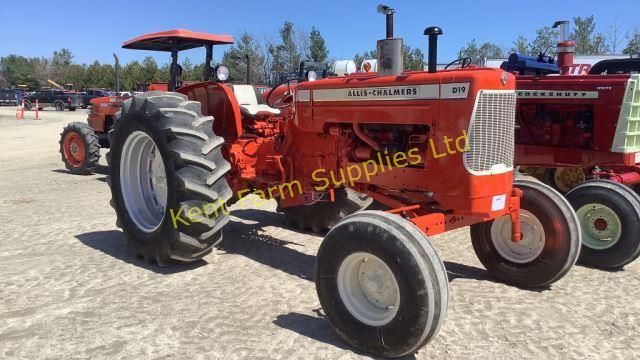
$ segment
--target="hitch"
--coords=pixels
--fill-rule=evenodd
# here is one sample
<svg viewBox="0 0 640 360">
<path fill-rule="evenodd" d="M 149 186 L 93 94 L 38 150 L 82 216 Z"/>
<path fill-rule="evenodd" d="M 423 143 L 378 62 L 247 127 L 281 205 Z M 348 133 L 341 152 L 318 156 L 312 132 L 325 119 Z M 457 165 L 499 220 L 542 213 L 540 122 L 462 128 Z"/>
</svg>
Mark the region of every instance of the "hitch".
<svg viewBox="0 0 640 360">
<path fill-rule="evenodd" d="M 512 226 L 512 241 L 517 243 L 522 240 L 521 224 L 520 217 L 520 200 L 523 194 L 522 190 L 513 187 L 512 191 L 510 205 L 510 215 Z"/>
</svg>

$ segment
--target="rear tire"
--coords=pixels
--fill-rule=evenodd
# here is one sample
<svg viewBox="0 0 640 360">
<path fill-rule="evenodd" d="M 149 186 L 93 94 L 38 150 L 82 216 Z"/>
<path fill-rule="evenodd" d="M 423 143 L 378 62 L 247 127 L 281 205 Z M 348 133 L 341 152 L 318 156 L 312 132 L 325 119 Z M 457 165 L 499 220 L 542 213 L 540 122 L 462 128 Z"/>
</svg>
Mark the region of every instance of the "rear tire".
<svg viewBox="0 0 640 360">
<path fill-rule="evenodd" d="M 99 161 L 100 155 L 100 149 L 97 136 L 93 130 L 88 124 L 79 122 L 74 122 L 67 125 L 63 130 L 59 143 L 61 156 L 67 170 L 74 174 L 83 175 L 91 175 L 95 170 Z"/>
<path fill-rule="evenodd" d="M 76 111 L 76 107 L 69 107 L 68 110 L 71 111 Z"/>
<path fill-rule="evenodd" d="M 163 265 L 173 262 L 191 262 L 205 257 L 222 238 L 221 228 L 229 221 L 225 203 L 233 196 L 225 177 L 231 166 L 222 156 L 221 150 L 224 140 L 213 133 L 213 118 L 202 116 L 199 103 L 187 100 L 186 95 L 168 92 L 154 91 L 138 95 L 126 101 L 110 135 L 111 150 L 108 157 L 110 171 L 109 182 L 112 194 L 111 204 L 115 208 L 118 220 L 117 225 L 123 229 L 130 249 L 145 260 Z"/>
<path fill-rule="evenodd" d="M 579 263 L 592 267 L 606 269 L 622 267 L 634 261 L 640 254 L 640 197 L 631 189 L 625 185 L 607 180 L 591 180 L 577 186 L 566 195 L 568 200 L 576 211 L 582 230 L 582 248 Z"/>
<path fill-rule="evenodd" d="M 581 236 L 578 220 L 571 206 L 564 197 L 548 186 L 537 181 L 526 179 L 514 180 L 514 186 L 523 191 L 521 202 L 521 219 L 523 239 L 517 243 L 511 241 L 511 220 L 509 215 L 487 222 L 471 225 L 471 236 L 473 247 L 479 259 L 491 275 L 502 282 L 524 288 L 535 288 L 549 285 L 557 281 L 565 275 L 575 263 L 579 255 Z"/>
<path fill-rule="evenodd" d="M 358 211 L 366 209 L 373 203 L 373 199 L 365 195 L 348 188 L 340 188 L 334 190 L 335 201 L 319 201 L 309 205 L 305 205 L 286 208 L 280 210 L 285 216 L 288 222 L 299 229 L 304 231 L 309 229 L 315 233 L 320 233 L 325 232 L 334 226 L 345 217 Z"/>
<path fill-rule="evenodd" d="M 32 105 L 31 105 L 30 101 L 25 100 L 24 105 L 24 109 L 28 111 L 31 110 Z"/>
<path fill-rule="evenodd" d="M 435 337 L 446 315 L 448 300 L 448 281 L 445 268 L 435 249 L 426 236 L 411 222 L 398 216 L 378 211 L 364 211 L 346 217 L 326 235 L 317 254 L 316 267 L 316 287 L 319 299 L 327 318 L 339 337 L 357 349 L 376 356 L 397 357 L 415 353 Z"/>
</svg>

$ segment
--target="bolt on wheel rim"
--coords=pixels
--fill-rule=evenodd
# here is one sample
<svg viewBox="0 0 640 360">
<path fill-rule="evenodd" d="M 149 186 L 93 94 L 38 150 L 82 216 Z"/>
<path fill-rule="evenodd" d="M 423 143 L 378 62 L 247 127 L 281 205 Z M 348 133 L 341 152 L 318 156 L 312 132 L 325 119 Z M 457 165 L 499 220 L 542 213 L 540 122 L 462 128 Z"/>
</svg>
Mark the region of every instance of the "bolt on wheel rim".
<svg viewBox="0 0 640 360">
<path fill-rule="evenodd" d="M 84 161 L 85 155 L 84 142 L 78 134 L 74 132 L 69 132 L 65 137 L 63 143 L 63 150 L 64 156 L 68 163 L 75 168 L 80 167 Z"/>
<path fill-rule="evenodd" d="M 360 321 L 371 326 L 382 326 L 391 321 L 397 314 L 400 301 L 400 292 L 395 276 L 386 263 L 375 255 L 363 252 L 358 252 L 350 255 L 344 259 L 339 268 L 337 278 L 337 283 L 340 297 L 349 312 Z"/>
<path fill-rule="evenodd" d="M 580 222 L 583 235 L 582 238 L 583 244 L 589 248 L 596 250 L 605 250 L 615 245 L 621 237 L 622 231 L 622 227 L 621 222 L 617 214 L 610 208 L 602 204 L 594 203 L 584 205 L 577 210 L 576 213 Z"/>
<path fill-rule="evenodd" d="M 122 153 L 120 175 L 122 193 L 128 213 L 138 228 L 145 232 L 151 232 L 157 229 L 163 221 L 167 204 L 168 189 L 164 164 L 159 150 L 150 136 L 140 130 L 131 134 L 125 142 Z"/>
<path fill-rule="evenodd" d="M 511 262 L 521 264 L 530 262 L 536 259 L 543 251 L 545 244 L 545 233 L 542 224 L 537 217 L 527 210 L 521 209 L 520 212 L 522 239 L 518 242 L 512 241 L 512 226 L 510 216 L 503 216 L 495 220 L 491 227 L 491 236 L 493 244 L 499 254 L 504 258 Z"/>
</svg>

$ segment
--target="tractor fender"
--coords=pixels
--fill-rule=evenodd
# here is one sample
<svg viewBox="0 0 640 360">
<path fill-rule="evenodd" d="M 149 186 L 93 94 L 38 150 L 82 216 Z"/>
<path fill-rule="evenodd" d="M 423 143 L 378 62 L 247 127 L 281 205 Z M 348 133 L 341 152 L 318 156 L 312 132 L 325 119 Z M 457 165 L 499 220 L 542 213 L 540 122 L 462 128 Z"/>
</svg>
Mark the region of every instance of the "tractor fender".
<svg viewBox="0 0 640 360">
<path fill-rule="evenodd" d="M 202 103 L 202 112 L 204 116 L 211 116 L 215 119 L 214 124 L 214 132 L 225 139 L 225 143 L 229 144 L 238 139 L 242 134 L 242 118 L 240 108 L 232 89 L 228 85 L 209 81 L 186 86 L 175 91 L 186 95 L 190 100 Z"/>
</svg>

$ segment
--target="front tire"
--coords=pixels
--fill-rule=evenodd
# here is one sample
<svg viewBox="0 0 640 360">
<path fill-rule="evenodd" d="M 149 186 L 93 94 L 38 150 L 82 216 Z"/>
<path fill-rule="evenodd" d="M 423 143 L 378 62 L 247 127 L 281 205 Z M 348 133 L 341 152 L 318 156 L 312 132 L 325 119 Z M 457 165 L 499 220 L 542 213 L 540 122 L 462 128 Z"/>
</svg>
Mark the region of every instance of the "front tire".
<svg viewBox="0 0 640 360">
<path fill-rule="evenodd" d="M 95 170 L 99 161 L 100 155 L 100 149 L 97 136 L 93 130 L 88 124 L 79 122 L 72 122 L 63 129 L 59 143 L 61 156 L 67 170 L 74 174 L 83 175 L 91 175 Z"/>
<path fill-rule="evenodd" d="M 75 107 L 69 107 L 68 110 L 74 112 L 72 111 L 76 111 L 77 108 Z"/>
<path fill-rule="evenodd" d="M 24 104 L 24 109 L 28 111 L 31 110 L 32 106 L 30 101 L 25 101 Z"/>
<path fill-rule="evenodd" d="M 201 116 L 200 103 L 187 100 L 185 95 L 176 93 L 155 91 L 138 95 L 126 101 L 110 135 L 111 150 L 108 157 L 110 172 L 109 182 L 112 194 L 112 205 L 115 209 L 118 220 L 117 225 L 123 228 L 127 242 L 132 251 L 145 260 L 163 265 L 173 262 L 191 262 L 205 257 L 222 238 L 221 229 L 229 220 L 225 203 L 233 196 L 225 177 L 231 166 L 222 156 L 221 150 L 224 140 L 213 133 L 213 118 Z"/>
<path fill-rule="evenodd" d="M 54 105 L 54 106 L 57 112 L 58 111 L 64 111 L 65 108 L 63 103 L 61 102 L 56 102 Z"/>
<path fill-rule="evenodd" d="M 579 262 L 587 266 L 604 269 L 617 268 L 625 266 L 635 260 L 640 254 L 640 197 L 631 189 L 625 185 L 607 180 L 592 180 L 579 185 L 568 193 L 566 197 L 576 211 L 582 230 L 582 248 Z"/>
<path fill-rule="evenodd" d="M 511 220 L 509 215 L 487 222 L 471 225 L 471 236 L 473 247 L 479 259 L 491 275 L 502 282 L 524 288 L 536 288 L 549 285 L 557 281 L 565 275 L 575 263 L 579 255 L 581 236 L 578 220 L 570 204 L 558 193 L 548 186 L 537 181 L 524 178 L 515 180 L 513 185 L 523 191 L 521 202 L 521 211 L 522 241 L 513 243 L 511 233 Z"/>
<path fill-rule="evenodd" d="M 328 319 L 340 338 L 360 350 L 373 355 L 387 357 L 398 357 L 415 353 L 435 337 L 446 315 L 448 300 L 448 281 L 445 268 L 435 249 L 426 237 L 414 224 L 399 216 L 377 211 L 363 211 L 347 217 L 327 233 L 318 251 L 316 263 L 316 287 L 320 302 Z"/>
</svg>

